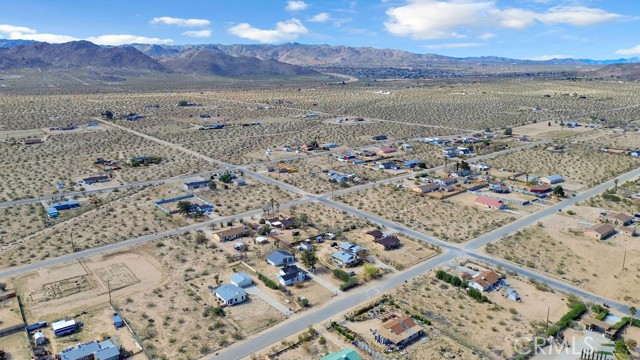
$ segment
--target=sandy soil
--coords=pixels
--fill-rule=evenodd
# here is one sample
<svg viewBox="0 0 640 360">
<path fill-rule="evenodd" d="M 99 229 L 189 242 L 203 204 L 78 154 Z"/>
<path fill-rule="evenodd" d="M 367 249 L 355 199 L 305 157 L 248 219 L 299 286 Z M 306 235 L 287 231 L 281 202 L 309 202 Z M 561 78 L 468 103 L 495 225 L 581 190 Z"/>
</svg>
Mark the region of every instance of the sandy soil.
<svg viewBox="0 0 640 360">
<path fill-rule="evenodd" d="M 0 337 L 0 348 L 4 349 L 6 353 L 5 360 L 22 360 L 31 358 L 31 352 L 29 348 L 29 344 L 26 337 L 24 333 L 20 332 L 4 337 Z"/>
<path fill-rule="evenodd" d="M 550 321 L 557 321 L 567 310 L 564 294 L 542 292 L 537 290 L 524 279 L 507 278 L 523 299 L 523 303 L 517 303 L 503 297 L 501 292 L 491 292 L 486 294 L 493 304 L 479 303 L 458 290 L 438 280 L 430 273 L 411 281 L 388 293 L 400 308 L 386 307 L 386 311 L 401 312 L 405 310 L 423 314 L 434 324 L 425 328 L 427 334 L 443 334 L 454 339 L 458 343 L 463 344 L 464 352 L 468 354 L 469 348 L 486 353 L 496 350 L 501 350 L 507 355 L 513 352 L 510 343 L 520 336 L 531 336 L 535 326 L 544 321 L 550 308 Z M 347 322 L 346 325 L 360 335 L 372 345 L 375 343 L 369 329 L 379 326 L 380 320 L 375 318 L 364 322 Z M 426 342 L 418 341 L 405 350 L 411 354 L 421 354 L 424 346 L 433 346 L 428 339 Z M 477 269 L 477 264 L 471 266 Z M 415 358 L 426 359 L 419 356 Z M 450 272 L 454 270 L 444 269 Z"/>
<path fill-rule="evenodd" d="M 485 252 L 549 274 L 577 285 L 587 290 L 606 297 L 634 303 L 640 300 L 635 289 L 640 283 L 637 274 L 640 269 L 640 248 L 636 239 L 622 235 L 618 235 L 603 241 L 588 237 L 582 234 L 592 224 L 596 224 L 600 209 L 578 206 L 543 220 L 540 224 L 525 229 L 486 247 Z M 625 270 L 622 270 L 622 261 L 626 251 L 626 259 Z M 567 211 L 574 211 L 576 215 L 566 215 Z"/>
<path fill-rule="evenodd" d="M 82 311 L 109 302 L 107 281 L 112 289 L 111 295 L 113 299 L 119 299 L 136 293 L 145 292 L 165 281 L 166 275 L 158 262 L 151 258 L 135 251 L 111 254 L 49 269 L 42 270 L 20 277 L 18 281 L 20 292 L 27 306 L 25 313 L 26 318 L 30 322 L 59 319 L 61 314 L 77 313 Z"/>
<path fill-rule="evenodd" d="M 580 143 L 566 143 L 564 152 L 551 152 L 541 146 L 525 151 L 516 152 L 494 158 L 490 163 L 496 168 L 507 168 L 542 177 L 554 174 L 561 174 L 568 183 L 580 184 L 582 188 L 589 187 L 609 179 L 617 175 L 631 170 L 640 164 L 640 159 L 599 152 L 599 147 L 593 143 L 584 142 Z"/>
<path fill-rule="evenodd" d="M 351 193 L 338 197 L 338 200 L 360 209 L 365 209 L 385 218 L 416 228 L 447 241 L 456 242 L 462 242 L 515 220 L 515 216 L 508 213 L 482 208 L 469 201 L 456 199 L 457 197 L 468 198 L 466 193 L 443 201 L 432 199 L 426 196 L 421 196 L 407 189 L 399 189 L 393 186 L 385 185 Z M 388 199 L 394 199 L 393 203 Z"/>
</svg>

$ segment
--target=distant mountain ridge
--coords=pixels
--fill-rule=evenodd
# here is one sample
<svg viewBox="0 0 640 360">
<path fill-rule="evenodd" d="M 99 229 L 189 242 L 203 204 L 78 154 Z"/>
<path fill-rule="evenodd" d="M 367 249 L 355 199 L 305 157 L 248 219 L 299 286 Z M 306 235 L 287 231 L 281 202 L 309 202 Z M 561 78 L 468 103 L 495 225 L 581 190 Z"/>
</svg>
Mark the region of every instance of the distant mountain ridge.
<svg viewBox="0 0 640 360">
<path fill-rule="evenodd" d="M 588 74 L 592 76 L 600 78 L 622 78 L 627 79 L 636 80 L 640 79 L 640 64 L 636 63 L 630 64 L 613 64 L 605 66 Z"/>
<path fill-rule="evenodd" d="M 251 57 L 236 57 L 207 50 L 197 50 L 181 53 L 169 58 L 155 59 L 131 46 L 121 46 L 109 47 L 96 45 L 87 41 L 75 41 L 61 44 L 51 44 L 39 42 L 29 42 L 24 44 L 12 43 L 10 47 L 0 48 L 0 70 L 23 68 L 61 69 L 80 68 L 88 67 L 106 69 L 128 69 L 136 71 L 181 72 L 196 73 L 225 76 L 285 76 L 312 75 L 317 73 L 310 69 L 294 65 L 282 63 L 275 60 L 261 60 Z"/>
<path fill-rule="evenodd" d="M 619 63 L 633 63 L 640 62 L 640 58 L 607 60 L 575 59 L 526 60 L 492 56 L 476 57 L 463 57 L 459 58 L 433 54 L 418 54 L 400 50 L 365 47 L 334 46 L 328 45 L 307 45 L 295 43 L 288 43 L 277 45 L 262 44 L 242 45 L 203 44 L 199 45 L 163 45 L 131 44 L 137 49 L 154 58 L 164 58 L 174 56 L 186 52 L 201 50 L 208 50 L 234 56 L 246 56 L 255 57 L 263 60 L 272 59 L 291 64 L 303 66 L 431 66 L 463 62 L 468 63 L 498 63 L 534 64 L 605 65 Z"/>
<path fill-rule="evenodd" d="M 248 57 L 242 56 L 238 57 L 216 52 L 209 50 L 198 50 L 184 53 L 160 60 L 161 63 L 172 70 L 183 72 L 227 76 L 288 76 L 311 75 L 317 75 L 318 73 L 310 69 L 273 60 L 260 60 L 254 57 Z"/>
<path fill-rule="evenodd" d="M 55 68 L 95 67 L 100 68 L 127 68 L 139 70 L 165 71 L 166 69 L 156 60 L 144 54 L 131 46 L 111 47 L 102 47 L 87 41 L 76 41 L 60 44 L 52 44 L 37 42 L 0 49 L 0 69 L 22 68 L 26 67 Z"/>
<path fill-rule="evenodd" d="M 610 60 L 568 59 L 555 59 L 543 61 L 510 59 L 496 56 L 456 58 L 433 54 L 418 54 L 400 50 L 342 46 L 318 45 L 308 45 L 293 43 L 277 45 L 230 45 L 212 44 L 190 45 L 160 45 L 138 44 L 118 46 L 100 46 L 87 41 L 77 41 L 60 44 L 52 44 L 23 40 L 0 40 L 0 70 L 16 68 L 68 68 L 87 67 L 117 69 L 130 69 L 136 71 L 182 72 L 229 76 L 292 76 L 317 74 L 310 68 L 347 69 L 369 68 L 413 70 L 421 68 L 450 73 L 451 67 L 462 65 L 467 69 L 482 65 L 526 65 L 533 64 L 544 65 L 551 64 L 573 66 L 573 70 L 601 77 L 609 77 L 590 71 L 601 65 L 619 64 L 631 64 L 640 62 L 638 58 Z M 625 72 L 629 70 L 634 78 L 635 67 L 623 67 L 609 68 L 613 77 L 625 77 Z M 591 69 L 580 66 L 593 65 Z"/>
</svg>

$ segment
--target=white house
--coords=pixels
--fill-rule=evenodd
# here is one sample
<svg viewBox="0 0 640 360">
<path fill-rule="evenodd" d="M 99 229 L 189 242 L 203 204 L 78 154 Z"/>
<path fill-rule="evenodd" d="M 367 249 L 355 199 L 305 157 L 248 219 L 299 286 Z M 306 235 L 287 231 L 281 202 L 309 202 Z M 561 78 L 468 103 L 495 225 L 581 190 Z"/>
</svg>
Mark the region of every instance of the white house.
<svg viewBox="0 0 640 360">
<path fill-rule="evenodd" d="M 490 270 L 486 270 L 476 275 L 469 281 L 468 286 L 475 289 L 479 291 L 488 291 L 498 284 L 503 279 L 500 275 Z"/>
<path fill-rule="evenodd" d="M 215 289 L 214 293 L 218 300 L 221 305 L 225 305 L 229 306 L 233 305 L 238 304 L 247 300 L 247 295 L 246 291 L 236 285 L 230 284 L 223 284 Z"/>
<path fill-rule="evenodd" d="M 290 266 L 285 266 L 280 269 L 279 274 L 280 274 L 277 278 L 278 282 L 285 286 L 290 286 L 296 283 L 306 280 L 308 276 L 306 272 L 295 265 L 288 265 Z"/>
</svg>

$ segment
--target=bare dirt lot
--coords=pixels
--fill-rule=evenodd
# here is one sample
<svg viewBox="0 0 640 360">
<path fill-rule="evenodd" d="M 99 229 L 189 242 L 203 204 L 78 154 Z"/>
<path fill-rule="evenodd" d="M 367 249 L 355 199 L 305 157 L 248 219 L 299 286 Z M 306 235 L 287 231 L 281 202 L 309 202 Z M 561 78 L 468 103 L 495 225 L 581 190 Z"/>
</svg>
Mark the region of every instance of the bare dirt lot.
<svg viewBox="0 0 640 360">
<path fill-rule="evenodd" d="M 29 348 L 29 344 L 25 334 L 23 332 L 19 332 L 8 336 L 0 337 L 0 348 L 4 349 L 6 353 L 5 358 L 7 360 L 16 360 L 31 359 L 31 352 Z"/>
<path fill-rule="evenodd" d="M 431 273 L 412 280 L 387 294 L 395 305 L 385 305 L 375 311 L 383 315 L 391 312 L 417 314 L 425 317 L 433 323 L 424 327 L 430 338 L 425 341 L 419 341 L 406 348 L 407 353 L 414 355 L 416 359 L 430 359 L 423 356 L 423 351 L 433 354 L 441 349 L 433 347 L 432 338 L 450 337 L 457 343 L 449 352 L 463 351 L 462 358 L 469 358 L 472 351 L 486 355 L 494 351 L 509 357 L 514 351 L 510 345 L 519 336 L 531 336 L 536 330 L 543 329 L 548 309 L 550 309 L 550 321 L 556 321 L 568 310 L 564 294 L 539 291 L 525 279 L 508 278 L 509 284 L 518 291 L 523 300 L 520 304 L 504 297 L 501 290 L 486 293 L 491 303 L 480 303 L 465 294 L 464 291 L 438 280 Z M 358 334 L 372 346 L 382 351 L 373 338 L 369 329 L 377 328 L 382 322 L 377 317 L 369 318 L 366 313 L 362 321 L 345 321 L 343 324 Z M 479 268 L 477 264 L 466 264 L 473 268 Z M 450 273 L 456 272 L 447 268 Z"/>
<path fill-rule="evenodd" d="M 538 224 L 520 231 L 486 247 L 485 252 L 546 273 L 563 280 L 571 282 L 587 290 L 603 296 L 627 302 L 638 302 L 638 294 L 633 289 L 640 284 L 637 274 L 640 268 L 640 250 L 637 239 L 619 234 L 605 240 L 597 240 L 583 234 L 591 225 L 598 223 L 600 209 L 578 206 L 547 218 Z M 622 261 L 626 251 L 625 271 L 622 268 Z M 568 215 L 569 210 L 576 215 Z"/>
<path fill-rule="evenodd" d="M 565 145 L 565 151 L 555 152 L 547 150 L 542 145 L 529 150 L 516 152 L 494 158 L 490 162 L 493 167 L 511 169 L 542 177 L 555 174 L 559 174 L 565 178 L 567 182 L 576 184 L 583 188 L 590 187 L 614 177 L 619 174 L 629 171 L 640 165 L 640 159 L 614 154 L 601 153 L 598 146 L 588 142 L 574 143 L 557 143 Z"/>
<path fill-rule="evenodd" d="M 7 156 L 0 169 L 0 179 L 3 185 L 0 191 L 0 200 L 5 201 L 54 194 L 62 191 L 81 190 L 85 187 L 75 183 L 84 177 L 106 174 L 94 166 L 93 162 L 98 158 L 118 161 L 123 169 L 114 171 L 112 183 L 124 183 L 171 177 L 176 175 L 199 172 L 214 169 L 204 161 L 181 153 L 177 153 L 148 140 L 137 137 L 120 130 L 109 129 L 108 131 L 81 133 L 69 133 L 50 137 L 46 143 L 29 146 L 0 142 L 0 151 Z M 160 165 L 133 167 L 124 164 L 131 156 L 157 156 L 163 159 Z M 66 189 L 59 190 L 55 187 L 58 182 L 65 184 Z"/>
<path fill-rule="evenodd" d="M 337 200 L 360 209 L 365 209 L 385 218 L 416 228 L 447 241 L 456 242 L 462 242 L 515 220 L 515 215 L 504 212 L 486 209 L 468 201 L 463 204 L 459 203 L 456 197 L 442 201 L 419 195 L 407 189 L 399 189 L 393 186 L 383 185 L 339 196 Z"/>
<path fill-rule="evenodd" d="M 51 321 L 59 318 L 60 314 L 78 313 L 89 308 L 102 304 L 108 303 L 108 287 L 110 285 L 112 298 L 116 299 L 133 294 L 146 291 L 164 282 L 166 276 L 159 263 L 152 258 L 136 252 L 132 251 L 105 255 L 80 262 L 76 262 L 51 269 L 42 270 L 20 277 L 17 282 L 20 293 L 26 304 L 25 316 L 30 323 L 45 320 Z"/>
<path fill-rule="evenodd" d="M 268 173 L 269 176 L 298 187 L 306 191 L 318 194 L 325 193 L 341 189 L 341 188 L 369 182 L 387 179 L 396 175 L 388 172 L 375 169 L 370 166 L 350 164 L 344 162 L 340 162 L 333 156 L 324 156 L 286 162 L 286 166 L 290 166 L 297 170 L 295 173 L 280 173 L 276 171 Z M 331 172 L 346 175 L 353 174 L 353 181 L 347 181 L 339 183 L 330 181 L 329 174 Z M 264 167 L 262 171 L 267 170 Z"/>
</svg>

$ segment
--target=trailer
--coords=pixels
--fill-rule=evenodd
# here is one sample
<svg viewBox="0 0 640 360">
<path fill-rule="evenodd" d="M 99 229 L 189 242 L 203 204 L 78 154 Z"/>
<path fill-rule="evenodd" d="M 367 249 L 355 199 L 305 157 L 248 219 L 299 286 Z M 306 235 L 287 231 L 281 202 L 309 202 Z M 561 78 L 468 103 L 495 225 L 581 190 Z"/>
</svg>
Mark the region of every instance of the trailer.
<svg viewBox="0 0 640 360">
<path fill-rule="evenodd" d="M 80 325 L 80 323 L 76 323 L 75 320 L 62 320 L 52 323 L 52 327 L 54 331 L 54 335 L 57 337 L 62 337 L 74 333 Z"/>
</svg>

